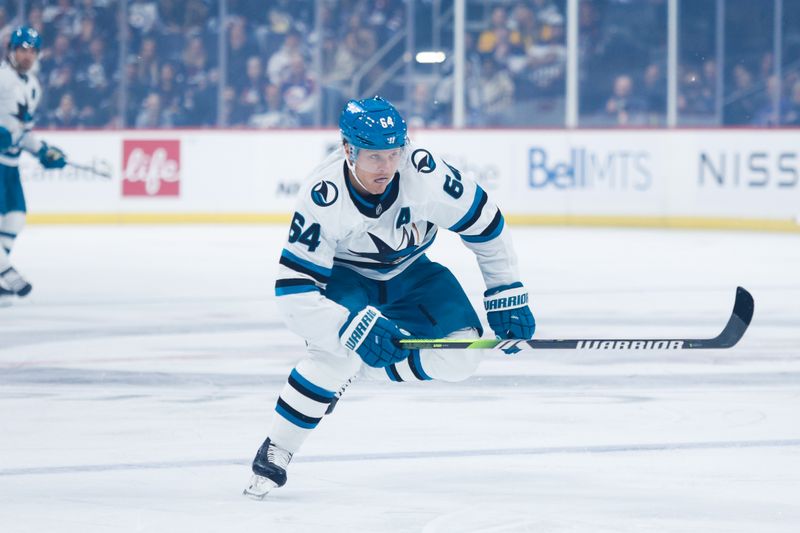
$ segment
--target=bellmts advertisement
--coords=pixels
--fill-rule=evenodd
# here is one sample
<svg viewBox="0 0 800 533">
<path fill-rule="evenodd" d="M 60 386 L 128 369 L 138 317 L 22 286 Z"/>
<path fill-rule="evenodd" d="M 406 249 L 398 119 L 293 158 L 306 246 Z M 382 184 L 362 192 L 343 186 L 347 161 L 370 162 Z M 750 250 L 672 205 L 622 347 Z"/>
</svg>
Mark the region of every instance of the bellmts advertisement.
<svg viewBox="0 0 800 533">
<path fill-rule="evenodd" d="M 646 150 L 627 149 L 598 150 L 583 146 L 570 147 L 566 155 L 559 157 L 541 146 L 535 146 L 528 149 L 528 185 L 535 189 L 551 186 L 557 189 L 602 188 L 610 190 L 626 190 L 645 191 L 651 188 L 653 181 L 651 154 Z"/>
</svg>

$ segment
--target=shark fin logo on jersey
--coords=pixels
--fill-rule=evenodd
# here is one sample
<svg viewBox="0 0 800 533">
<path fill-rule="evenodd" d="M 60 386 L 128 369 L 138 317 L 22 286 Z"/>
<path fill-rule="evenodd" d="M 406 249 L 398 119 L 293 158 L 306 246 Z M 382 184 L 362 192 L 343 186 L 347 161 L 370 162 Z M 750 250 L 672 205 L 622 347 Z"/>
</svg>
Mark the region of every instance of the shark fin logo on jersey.
<svg viewBox="0 0 800 533">
<path fill-rule="evenodd" d="M 367 231 L 367 234 L 375 245 L 377 252 L 359 252 L 352 250 L 348 250 L 353 254 L 363 258 L 370 259 L 384 265 L 392 265 L 400 262 L 413 253 L 420 247 L 417 243 L 421 242 L 421 238 L 418 227 L 412 223 L 410 228 L 404 227 L 402 230 L 402 237 L 398 249 L 395 249 L 376 235 Z"/>
<path fill-rule="evenodd" d="M 314 185 L 311 191 L 311 197 L 314 203 L 319 206 L 324 207 L 332 205 L 338 198 L 338 189 L 334 183 L 326 180 L 323 180 Z"/>
<path fill-rule="evenodd" d="M 33 117 L 29 111 L 29 106 L 27 102 L 22 103 L 17 101 L 17 113 L 10 115 L 16 118 L 23 123 L 27 123 L 32 121 Z"/>
<path fill-rule="evenodd" d="M 427 174 L 433 172 L 437 166 L 431 153 L 423 149 L 418 149 L 413 152 L 411 157 L 412 163 L 418 172 Z"/>
</svg>

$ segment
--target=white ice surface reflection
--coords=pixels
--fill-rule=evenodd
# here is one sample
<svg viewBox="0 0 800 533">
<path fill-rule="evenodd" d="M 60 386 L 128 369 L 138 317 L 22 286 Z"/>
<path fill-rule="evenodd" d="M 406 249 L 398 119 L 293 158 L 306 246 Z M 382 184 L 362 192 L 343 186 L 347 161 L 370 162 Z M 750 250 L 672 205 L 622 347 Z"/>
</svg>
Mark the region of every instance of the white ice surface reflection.
<svg viewBox="0 0 800 533">
<path fill-rule="evenodd" d="M 615 532 L 798 532 L 800 515 L 800 235 L 668 231 L 514 228 L 522 278 L 530 289 L 540 338 L 580 337 L 715 336 L 727 319 L 737 284 L 751 289 L 757 305 L 752 327 L 738 346 L 730 350 L 665 352 L 529 352 L 512 357 L 495 353 L 486 359 L 477 376 L 461 384 L 404 384 L 356 383 L 292 462 L 289 484 L 259 503 L 241 497 L 253 455 L 263 438 L 285 375 L 303 354 L 303 343 L 284 328 L 273 304 L 273 281 L 286 228 L 258 226 L 33 227 L 21 236 L 13 259 L 36 285 L 31 297 L 0 310 L 0 531 L 5 533 L 184 532 Z M 450 264 L 478 306 L 483 288 L 475 261 L 456 239 L 442 234 L 429 255 Z"/>
</svg>

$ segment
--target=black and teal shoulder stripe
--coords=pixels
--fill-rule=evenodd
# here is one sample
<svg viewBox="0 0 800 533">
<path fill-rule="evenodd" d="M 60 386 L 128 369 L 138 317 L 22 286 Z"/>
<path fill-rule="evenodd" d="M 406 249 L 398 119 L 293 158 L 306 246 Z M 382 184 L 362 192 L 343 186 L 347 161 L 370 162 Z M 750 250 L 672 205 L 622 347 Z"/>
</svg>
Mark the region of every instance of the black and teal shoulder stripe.
<svg viewBox="0 0 800 533">
<path fill-rule="evenodd" d="M 458 233 L 465 231 L 475 224 L 476 221 L 480 219 L 483 209 L 487 202 L 488 196 L 482 188 L 478 186 L 470 208 L 462 218 L 448 229 L 451 231 Z"/>
<path fill-rule="evenodd" d="M 470 243 L 480 243 L 489 241 L 500 235 L 504 227 L 504 218 L 499 209 L 491 222 L 480 234 L 472 236 L 460 235 L 461 239 Z"/>
</svg>

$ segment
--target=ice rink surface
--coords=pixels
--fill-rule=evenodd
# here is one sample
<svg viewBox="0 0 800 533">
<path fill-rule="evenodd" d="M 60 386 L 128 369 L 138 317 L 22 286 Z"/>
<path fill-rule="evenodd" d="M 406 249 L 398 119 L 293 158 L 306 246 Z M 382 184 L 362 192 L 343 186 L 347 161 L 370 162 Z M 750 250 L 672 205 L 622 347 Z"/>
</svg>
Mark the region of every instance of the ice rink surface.
<svg viewBox="0 0 800 533">
<path fill-rule="evenodd" d="M 511 357 L 491 352 L 475 377 L 461 384 L 390 384 L 357 382 L 349 389 L 333 414 L 323 421 L 290 466 L 288 484 L 260 503 L 241 497 L 253 455 L 264 438 L 278 392 L 303 350 L 303 342 L 285 329 L 273 303 L 274 276 L 286 228 L 265 226 L 128 226 L 108 227 L 32 226 L 20 238 L 13 260 L 35 285 L 31 297 L 0 310 L 0 531 L 4 533 L 187 532 L 589 532 L 797 533 L 800 518 L 800 234 L 784 234 L 615 229 L 513 228 L 523 280 L 530 289 L 538 337 L 714 337 L 728 318 L 737 284 L 750 289 L 756 301 L 751 329 L 736 348 L 716 351 L 530 351 Z M 474 258 L 457 240 L 443 233 L 428 255 L 451 266 L 478 307 L 484 288 Z"/>
</svg>

